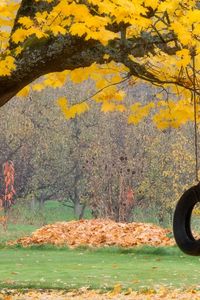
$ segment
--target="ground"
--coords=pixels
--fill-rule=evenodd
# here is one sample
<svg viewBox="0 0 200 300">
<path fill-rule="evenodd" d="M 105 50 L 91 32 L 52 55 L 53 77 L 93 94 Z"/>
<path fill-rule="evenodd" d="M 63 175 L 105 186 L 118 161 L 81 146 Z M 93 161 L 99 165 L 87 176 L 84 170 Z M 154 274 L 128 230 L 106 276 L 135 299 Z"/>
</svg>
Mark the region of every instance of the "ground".
<svg viewBox="0 0 200 300">
<path fill-rule="evenodd" d="M 10 244 L 6 243 L 11 240 L 16 240 L 22 237 L 27 236 L 39 226 L 34 225 L 10 224 L 7 233 L 0 229 L 0 300 L 19 300 L 30 299 L 51 300 L 55 299 L 60 300 L 69 300 L 88 299 L 95 300 L 120 299 L 133 300 L 166 299 L 200 299 L 200 287 L 199 282 L 200 272 L 199 257 L 192 257 L 185 255 L 175 246 L 166 246 L 158 247 L 145 245 L 138 247 L 127 247 L 102 245 L 98 248 L 85 246 L 70 248 L 65 245 L 56 246 L 51 244 L 31 245 L 25 248 L 19 243 Z M 48 241 L 51 234 L 50 229 L 55 228 L 60 230 L 63 228 L 54 224 L 53 226 L 47 226 L 42 228 L 39 233 L 49 232 Z M 170 241 L 171 235 L 167 230 L 157 232 L 167 235 L 166 241 Z M 141 233 L 141 226 L 137 227 L 137 234 Z M 83 225 L 87 223 L 81 222 L 83 234 L 85 229 Z M 98 231 L 105 235 L 105 226 L 104 231 L 100 230 Z M 80 236 L 80 231 L 73 231 L 75 233 Z M 152 228 L 147 224 L 144 228 Z M 72 222 L 70 226 L 78 223 Z M 92 228 L 97 232 L 97 227 Z M 112 228 L 116 229 L 111 222 Z M 129 235 L 134 234 L 133 230 Z M 126 231 L 128 227 L 123 227 Z M 150 230 L 148 234 L 152 235 Z M 27 240 L 31 240 L 30 236 Z"/>
</svg>

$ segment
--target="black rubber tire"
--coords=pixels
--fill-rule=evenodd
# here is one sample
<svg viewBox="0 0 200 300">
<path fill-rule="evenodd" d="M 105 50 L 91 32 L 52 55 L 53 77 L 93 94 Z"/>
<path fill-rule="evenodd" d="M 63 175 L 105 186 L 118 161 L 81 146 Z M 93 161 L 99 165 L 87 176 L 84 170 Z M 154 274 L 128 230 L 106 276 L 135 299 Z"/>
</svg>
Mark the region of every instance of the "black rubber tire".
<svg viewBox="0 0 200 300">
<path fill-rule="evenodd" d="M 192 187 L 185 192 L 180 199 L 177 204 L 174 215 L 173 222 L 173 227 L 174 237 L 178 246 L 184 253 L 195 256 L 199 256 L 200 254 L 200 240 L 196 240 L 193 235 L 192 233 L 191 226 L 191 219 L 192 211 L 196 203 L 200 202 L 200 186 L 199 184 L 197 185 Z"/>
</svg>

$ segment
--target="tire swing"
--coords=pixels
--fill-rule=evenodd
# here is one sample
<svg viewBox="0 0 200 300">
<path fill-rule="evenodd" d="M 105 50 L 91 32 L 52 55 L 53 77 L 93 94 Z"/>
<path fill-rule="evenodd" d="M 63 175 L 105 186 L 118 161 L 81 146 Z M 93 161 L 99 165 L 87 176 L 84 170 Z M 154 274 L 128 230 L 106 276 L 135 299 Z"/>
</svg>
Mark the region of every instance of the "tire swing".
<svg viewBox="0 0 200 300">
<path fill-rule="evenodd" d="M 200 240 L 195 239 L 192 233 L 191 226 L 191 217 L 193 209 L 198 202 L 200 202 L 200 184 L 196 184 L 198 185 L 192 187 L 185 192 L 182 196 L 177 204 L 174 215 L 173 223 L 173 227 L 174 237 L 176 241 L 177 244 L 181 250 L 187 254 L 196 256 L 200 255 Z"/>
<path fill-rule="evenodd" d="M 191 220 L 192 212 L 195 206 L 200 200 L 200 183 L 198 177 L 198 145 L 197 122 L 197 111 L 196 90 L 196 86 L 195 63 L 195 55 L 193 55 L 193 86 L 194 90 L 193 94 L 194 108 L 194 119 L 195 141 L 195 145 L 196 167 L 196 178 L 199 183 L 197 185 L 193 186 L 186 191 L 184 193 L 179 200 L 175 209 L 173 221 L 173 231 L 175 240 L 179 248 L 186 254 L 196 256 L 200 256 L 200 239 L 195 239 L 192 232 L 191 225 Z"/>
</svg>

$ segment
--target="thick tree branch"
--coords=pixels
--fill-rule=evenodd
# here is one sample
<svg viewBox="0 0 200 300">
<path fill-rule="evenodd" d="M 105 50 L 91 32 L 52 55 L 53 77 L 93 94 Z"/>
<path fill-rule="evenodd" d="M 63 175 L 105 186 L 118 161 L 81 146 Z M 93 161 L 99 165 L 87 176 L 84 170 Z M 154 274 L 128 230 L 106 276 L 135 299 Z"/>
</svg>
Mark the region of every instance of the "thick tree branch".
<svg viewBox="0 0 200 300">
<path fill-rule="evenodd" d="M 130 74 L 148 81 L 158 83 L 162 83 L 160 79 L 143 65 L 132 61 L 128 58 L 130 53 L 136 57 L 142 57 L 150 53 L 154 54 L 155 47 L 159 48 L 163 51 L 169 54 L 173 54 L 177 51 L 177 47 L 169 48 L 167 42 L 174 38 L 168 34 L 161 39 L 159 36 L 152 36 L 144 32 L 141 37 L 134 37 L 125 40 L 122 48 L 121 39 L 116 39 L 110 42 L 107 46 L 103 46 L 100 42 L 93 40 L 87 41 L 80 37 L 68 35 L 64 36 L 59 35 L 55 37 L 53 36 L 46 39 L 39 40 L 35 37 L 31 37 L 25 42 L 23 51 L 16 59 L 16 70 L 12 72 L 11 76 L 0 76 L 0 106 L 2 106 L 20 91 L 25 86 L 44 74 L 66 70 L 72 70 L 81 67 L 87 67 L 95 62 L 99 64 L 105 64 L 104 55 L 109 54 L 111 60 L 125 64 L 130 70 Z M 31 0 L 23 0 L 17 15 L 14 27 L 16 28 L 19 17 L 25 15 L 29 15 L 33 16 L 38 8 L 39 10 L 46 9 L 47 2 L 40 1 L 37 7 L 31 5 Z M 11 43 L 11 49 L 17 46 Z M 52 8 L 52 2 L 50 9 Z"/>
<path fill-rule="evenodd" d="M 37 78 L 45 74 L 53 72 L 62 71 L 66 69 L 71 70 L 76 68 L 90 66 L 94 62 L 103 63 L 103 56 L 104 52 L 101 44 L 93 41 L 85 41 L 81 38 L 68 36 L 63 37 L 59 35 L 59 37 L 41 41 L 32 46 L 30 46 L 17 58 L 16 65 L 17 67 L 11 76 L 4 76 L 0 77 L 0 106 L 4 105 L 8 101 L 19 91 L 25 86 L 33 81 Z"/>
</svg>

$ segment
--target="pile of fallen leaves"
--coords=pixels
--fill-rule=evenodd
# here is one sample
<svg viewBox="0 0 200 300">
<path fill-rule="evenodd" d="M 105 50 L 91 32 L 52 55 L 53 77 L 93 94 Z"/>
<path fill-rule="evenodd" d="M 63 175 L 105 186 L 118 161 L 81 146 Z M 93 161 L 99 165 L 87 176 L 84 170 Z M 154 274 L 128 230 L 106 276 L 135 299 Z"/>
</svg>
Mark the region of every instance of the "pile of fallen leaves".
<svg viewBox="0 0 200 300">
<path fill-rule="evenodd" d="M 9 242 L 9 244 L 20 244 L 25 247 L 32 245 L 52 244 L 60 246 L 62 245 L 66 245 L 73 248 L 86 245 L 92 247 L 112 246 L 131 247 L 142 245 L 161 246 L 167 246 L 174 245 L 174 240 L 168 236 L 170 234 L 170 230 L 161 228 L 161 227 L 151 224 L 145 223 L 117 223 L 111 220 L 97 219 L 93 220 L 84 220 L 65 222 L 58 222 L 54 224 L 47 225 L 33 232 L 31 236 L 21 238 L 16 241 Z"/>
</svg>

